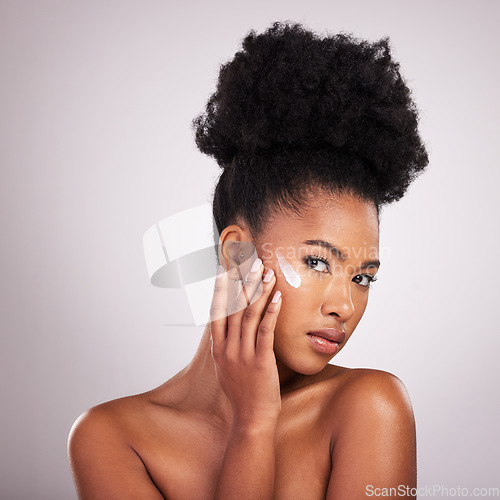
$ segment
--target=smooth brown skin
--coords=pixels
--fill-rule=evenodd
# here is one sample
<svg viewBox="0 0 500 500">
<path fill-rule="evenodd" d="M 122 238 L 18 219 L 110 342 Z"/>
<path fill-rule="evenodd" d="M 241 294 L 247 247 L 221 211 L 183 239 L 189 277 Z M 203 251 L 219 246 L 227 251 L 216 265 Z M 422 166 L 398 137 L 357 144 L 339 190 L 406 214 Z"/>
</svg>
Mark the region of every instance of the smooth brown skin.
<svg viewBox="0 0 500 500">
<path fill-rule="evenodd" d="M 375 274 L 375 268 L 358 269 L 362 261 L 377 259 L 379 233 L 375 205 L 344 194 L 339 199 L 318 190 L 299 215 L 275 212 L 258 242 L 253 242 L 248 229 L 241 221 L 224 229 L 220 238 L 220 262 L 232 271 L 231 244 L 252 242 L 264 264 L 246 286 L 254 297 L 249 307 L 208 324 L 192 363 L 170 380 L 150 392 L 107 402 L 88 410 L 74 423 L 69 440 L 70 461 L 80 499 L 221 499 L 352 500 L 367 498 L 367 485 L 380 488 L 416 487 L 416 459 L 415 424 L 410 401 L 401 380 L 386 372 L 368 369 L 351 369 L 327 364 L 331 357 L 314 350 L 306 335 L 308 331 L 329 327 L 346 330 L 346 343 L 365 311 L 369 290 L 359 282 L 359 274 Z M 275 248 L 287 249 L 284 253 L 302 278 L 303 285 L 295 289 L 286 282 L 276 261 Z M 217 281 L 212 312 L 231 307 L 224 293 L 231 283 L 224 274 Z M 348 257 L 343 263 L 324 247 L 304 245 L 302 241 L 325 240 L 339 247 Z M 305 254 L 327 257 L 332 268 L 309 268 L 303 261 Z M 259 285 L 259 278 L 270 268 L 276 273 L 270 282 Z M 283 294 L 277 305 L 270 302 L 277 289 Z"/>
</svg>

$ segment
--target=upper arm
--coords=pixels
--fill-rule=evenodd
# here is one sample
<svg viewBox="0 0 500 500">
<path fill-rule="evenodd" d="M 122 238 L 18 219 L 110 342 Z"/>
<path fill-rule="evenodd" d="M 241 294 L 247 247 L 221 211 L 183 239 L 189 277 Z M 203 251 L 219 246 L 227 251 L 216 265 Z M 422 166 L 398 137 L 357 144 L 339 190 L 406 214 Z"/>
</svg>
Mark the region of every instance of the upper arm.
<svg viewBox="0 0 500 500">
<path fill-rule="evenodd" d="M 406 498 L 412 498 L 408 490 L 416 487 L 416 447 L 415 424 L 411 403 L 403 383 L 396 377 L 386 372 L 371 370 L 364 372 L 361 376 L 347 384 L 336 400 L 334 431 L 332 438 L 332 469 L 328 487 L 327 500 L 358 499 L 385 494 L 383 488 L 387 488 L 385 496 L 390 494 L 394 497 L 404 489 Z"/>
<path fill-rule="evenodd" d="M 70 464 L 79 498 L 96 500 L 101 499 L 111 500 L 140 499 L 151 500 L 164 498 L 154 484 L 140 458 L 127 442 L 110 412 L 103 408 L 95 407 L 80 416 L 72 427 L 69 437 L 68 450 Z"/>
</svg>

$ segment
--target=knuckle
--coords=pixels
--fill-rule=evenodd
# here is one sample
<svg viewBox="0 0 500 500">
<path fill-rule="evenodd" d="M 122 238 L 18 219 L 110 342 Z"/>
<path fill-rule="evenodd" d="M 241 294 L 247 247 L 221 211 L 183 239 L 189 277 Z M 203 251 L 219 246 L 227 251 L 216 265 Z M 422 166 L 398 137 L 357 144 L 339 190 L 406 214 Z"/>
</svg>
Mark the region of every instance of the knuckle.
<svg viewBox="0 0 500 500">
<path fill-rule="evenodd" d="M 256 318 L 257 316 L 257 312 L 254 308 L 250 307 L 247 307 L 244 313 L 244 320 L 246 321 L 250 321 Z"/>
<path fill-rule="evenodd" d="M 210 307 L 209 316 L 212 322 L 213 321 L 219 319 L 222 317 L 222 309 L 215 305 L 213 305 Z"/>
<path fill-rule="evenodd" d="M 266 324 L 261 324 L 259 327 L 259 334 L 265 336 L 270 335 L 274 330 L 272 327 Z"/>
<path fill-rule="evenodd" d="M 232 313 L 237 312 L 247 306 L 246 301 L 243 296 L 238 296 L 232 304 L 231 309 L 231 311 Z"/>
<path fill-rule="evenodd" d="M 268 306 L 266 310 L 266 317 L 270 318 L 271 317 L 276 314 L 276 313 L 278 310 L 278 304 L 271 302 Z"/>
</svg>

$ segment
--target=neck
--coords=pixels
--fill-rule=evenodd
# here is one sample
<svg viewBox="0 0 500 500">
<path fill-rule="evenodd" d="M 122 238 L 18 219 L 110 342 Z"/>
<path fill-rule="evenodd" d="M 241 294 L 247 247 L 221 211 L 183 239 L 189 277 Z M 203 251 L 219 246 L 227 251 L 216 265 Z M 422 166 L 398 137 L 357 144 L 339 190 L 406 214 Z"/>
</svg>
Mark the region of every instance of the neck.
<svg viewBox="0 0 500 500">
<path fill-rule="evenodd" d="M 180 391 L 183 395 L 183 405 L 192 409 L 198 409 L 218 417 L 225 422 L 232 420 L 232 410 L 229 401 L 223 392 L 217 380 L 214 363 L 211 352 L 210 339 L 210 328 L 208 324 L 205 329 L 196 353 L 189 365 L 176 377 L 181 384 Z M 278 370 L 280 382 L 280 387 L 282 394 L 300 385 L 303 376 L 294 372 L 287 367 L 278 362 Z"/>
</svg>

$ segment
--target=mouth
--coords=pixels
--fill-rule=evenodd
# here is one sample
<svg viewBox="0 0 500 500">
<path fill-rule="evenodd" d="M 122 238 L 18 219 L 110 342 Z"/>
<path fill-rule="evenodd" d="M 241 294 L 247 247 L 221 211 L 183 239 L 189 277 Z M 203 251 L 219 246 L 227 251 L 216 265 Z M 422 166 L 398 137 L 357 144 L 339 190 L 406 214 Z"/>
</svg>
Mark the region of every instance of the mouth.
<svg viewBox="0 0 500 500">
<path fill-rule="evenodd" d="M 313 347 L 319 352 L 323 354 L 334 355 L 338 350 L 339 346 L 345 339 L 345 333 L 341 331 L 331 328 L 318 330 L 309 332 L 308 331 L 307 336 Z"/>
</svg>

